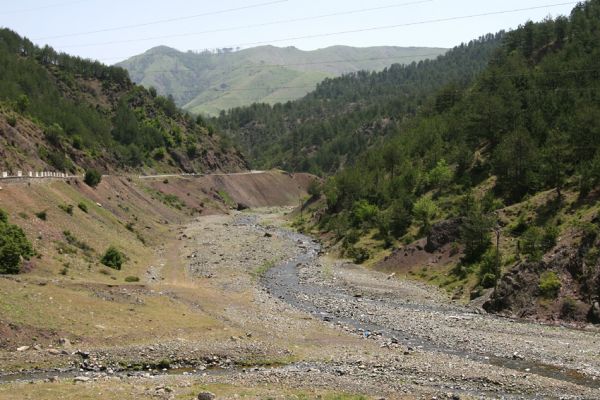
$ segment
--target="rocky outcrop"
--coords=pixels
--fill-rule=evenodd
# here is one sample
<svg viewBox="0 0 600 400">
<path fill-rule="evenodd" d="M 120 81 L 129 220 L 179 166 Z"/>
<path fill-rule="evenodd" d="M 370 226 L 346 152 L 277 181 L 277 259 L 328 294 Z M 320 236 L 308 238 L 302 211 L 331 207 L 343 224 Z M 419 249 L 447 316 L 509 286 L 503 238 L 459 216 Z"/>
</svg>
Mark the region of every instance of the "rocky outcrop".
<svg viewBox="0 0 600 400">
<path fill-rule="evenodd" d="M 588 256 L 591 250 L 600 244 L 594 237 L 584 237 L 578 247 L 563 246 L 558 248 L 551 254 L 547 254 L 543 261 L 535 262 L 522 262 L 518 264 L 501 278 L 490 298 L 482 305 L 485 310 L 492 313 L 498 313 L 522 318 L 529 317 L 551 320 L 565 320 L 583 322 L 600 323 L 600 269 L 597 261 Z M 545 271 L 552 271 L 560 281 L 560 289 L 555 296 L 544 298 L 540 288 L 540 280 Z"/>
<path fill-rule="evenodd" d="M 427 238 L 425 249 L 427 252 L 432 253 L 438 250 L 449 243 L 456 242 L 460 236 L 460 227 L 462 223 L 462 218 L 455 218 L 439 222 L 432 226 L 431 230 Z"/>
</svg>

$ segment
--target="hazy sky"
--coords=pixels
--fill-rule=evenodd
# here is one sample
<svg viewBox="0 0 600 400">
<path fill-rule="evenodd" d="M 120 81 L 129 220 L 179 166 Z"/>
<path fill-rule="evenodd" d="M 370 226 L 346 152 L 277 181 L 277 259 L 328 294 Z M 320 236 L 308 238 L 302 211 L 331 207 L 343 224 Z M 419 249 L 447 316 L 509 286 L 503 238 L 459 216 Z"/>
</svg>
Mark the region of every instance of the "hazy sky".
<svg viewBox="0 0 600 400">
<path fill-rule="evenodd" d="M 14 30 L 40 45 L 49 44 L 58 50 L 85 57 L 94 58 L 112 64 L 158 45 L 166 45 L 182 50 L 197 50 L 230 47 L 253 47 L 259 45 L 294 46 L 305 50 L 325 47 L 338 44 L 363 47 L 378 45 L 450 47 L 486 33 L 516 27 L 529 19 L 536 21 L 550 15 L 568 14 L 576 3 L 557 0 L 431 0 L 246 0 L 196 1 L 172 0 L 1 0 L 0 25 Z M 541 6 L 537 9 L 445 21 L 438 20 Z"/>
</svg>

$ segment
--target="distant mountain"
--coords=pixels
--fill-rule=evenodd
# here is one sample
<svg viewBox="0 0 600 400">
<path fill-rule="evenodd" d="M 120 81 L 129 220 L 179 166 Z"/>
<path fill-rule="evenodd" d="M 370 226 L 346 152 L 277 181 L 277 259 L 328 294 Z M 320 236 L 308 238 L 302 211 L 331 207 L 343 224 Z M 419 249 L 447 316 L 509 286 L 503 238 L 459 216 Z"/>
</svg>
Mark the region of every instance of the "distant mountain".
<svg viewBox="0 0 600 400">
<path fill-rule="evenodd" d="M 118 64 L 128 70 L 133 81 L 148 87 L 154 87 L 163 95 L 172 95 L 178 105 L 191 112 L 216 115 L 222 110 L 248 105 L 257 102 L 276 103 L 297 99 L 314 90 L 317 84 L 324 79 L 362 70 L 377 71 L 396 63 L 406 64 L 436 57 L 448 50 L 443 48 L 395 47 L 378 47 L 360 48 L 337 46 L 311 51 L 303 51 L 293 47 L 280 48 L 272 46 L 264 46 L 238 51 L 205 52 L 201 53 L 183 52 L 164 46 L 160 46 Z"/>
</svg>

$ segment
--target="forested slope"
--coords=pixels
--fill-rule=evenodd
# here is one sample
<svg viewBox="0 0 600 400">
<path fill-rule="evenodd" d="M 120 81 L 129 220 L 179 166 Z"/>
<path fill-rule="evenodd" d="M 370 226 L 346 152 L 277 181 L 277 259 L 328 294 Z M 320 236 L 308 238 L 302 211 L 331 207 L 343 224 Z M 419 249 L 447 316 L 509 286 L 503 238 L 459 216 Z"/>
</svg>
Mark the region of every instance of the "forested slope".
<svg viewBox="0 0 600 400">
<path fill-rule="evenodd" d="M 436 59 L 405 65 L 395 64 L 380 72 L 358 72 L 323 81 L 315 90 L 302 99 L 284 104 L 255 104 L 248 107 L 236 108 L 221 114 L 215 123 L 241 144 L 252 163 L 259 169 L 277 166 L 287 169 L 323 173 L 334 172 L 341 166 L 353 161 L 356 156 L 385 137 L 396 132 L 405 120 L 415 115 L 422 106 L 426 98 L 447 85 L 451 88 L 462 88 L 470 82 L 472 78 L 484 69 L 492 53 L 503 36 L 503 32 L 496 35 L 490 35 L 457 47 Z"/>
<path fill-rule="evenodd" d="M 51 168 L 57 170 L 75 172 L 79 167 L 94 166 L 104 170 L 171 170 L 198 171 L 215 169 L 234 170 L 246 167 L 244 162 L 228 140 L 222 140 L 201 119 L 197 120 L 179 110 L 171 99 L 158 96 L 155 91 L 149 91 L 132 83 L 126 70 L 58 53 L 49 47 L 40 48 L 8 29 L 2 29 L 0 35 L 0 169 Z"/>
<path fill-rule="evenodd" d="M 396 114 L 406 116 L 383 142 L 362 153 L 327 181 L 323 189 L 326 201 L 313 204 L 314 216 L 311 221 L 300 219 L 299 226 L 320 231 L 343 254 L 355 259 L 441 285 L 458 298 L 475 301 L 487 310 L 525 317 L 600 322 L 600 191 L 600 1 L 594 0 L 577 5 L 570 16 L 526 24 L 506 35 L 482 72 L 470 83 L 447 85 L 425 100 L 422 96 L 414 113 Z M 366 77 L 348 77 L 358 89 L 357 104 L 368 87 Z M 384 96 L 379 109 L 392 108 L 395 103 Z M 293 111 L 287 121 L 298 119 L 296 104 L 284 106 Z M 361 151 L 367 138 L 361 137 Z M 319 187 L 312 187 L 316 199 Z"/>
</svg>

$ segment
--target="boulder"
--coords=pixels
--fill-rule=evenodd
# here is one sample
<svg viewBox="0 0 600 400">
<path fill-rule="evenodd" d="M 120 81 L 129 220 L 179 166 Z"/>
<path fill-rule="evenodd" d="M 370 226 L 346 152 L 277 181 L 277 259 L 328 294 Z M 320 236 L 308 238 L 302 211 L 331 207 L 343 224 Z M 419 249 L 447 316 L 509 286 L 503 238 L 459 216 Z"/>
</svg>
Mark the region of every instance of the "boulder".
<svg viewBox="0 0 600 400">
<path fill-rule="evenodd" d="M 216 398 L 216 395 L 210 392 L 202 392 L 198 394 L 197 399 L 200 400 L 212 400 Z"/>
<path fill-rule="evenodd" d="M 460 227 L 462 223 L 462 218 L 455 218 L 453 219 L 445 220 L 433 225 L 427 238 L 427 242 L 425 246 L 425 250 L 430 253 L 432 253 L 438 250 L 448 244 L 457 241 L 460 237 Z"/>
</svg>

